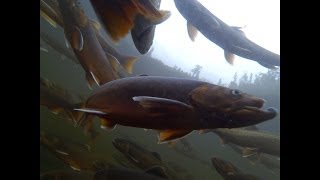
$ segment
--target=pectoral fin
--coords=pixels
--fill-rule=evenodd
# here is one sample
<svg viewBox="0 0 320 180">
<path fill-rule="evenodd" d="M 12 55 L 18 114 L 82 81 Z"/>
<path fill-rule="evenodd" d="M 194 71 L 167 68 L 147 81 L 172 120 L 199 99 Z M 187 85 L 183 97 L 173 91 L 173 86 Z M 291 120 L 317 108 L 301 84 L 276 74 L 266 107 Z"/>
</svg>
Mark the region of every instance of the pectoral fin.
<svg viewBox="0 0 320 180">
<path fill-rule="evenodd" d="M 257 153 L 257 148 L 244 148 L 242 154 L 243 157 L 249 157 Z"/>
<path fill-rule="evenodd" d="M 40 46 L 40 50 L 46 52 L 48 52 L 48 49 L 46 47 Z"/>
<path fill-rule="evenodd" d="M 183 137 L 192 132 L 192 130 L 187 130 L 181 129 L 183 130 L 163 130 L 159 131 L 158 137 L 158 141 L 159 145 L 161 143 L 165 143 L 169 141 L 176 140 Z"/>
<path fill-rule="evenodd" d="M 83 112 L 91 114 L 102 115 L 108 114 L 107 113 L 100 110 L 93 109 L 87 108 L 78 108 L 74 109 L 74 110 Z"/>
<path fill-rule="evenodd" d="M 95 20 L 91 19 L 90 18 L 90 22 L 93 28 L 98 32 L 99 32 L 101 28 L 101 24 Z"/>
<path fill-rule="evenodd" d="M 44 18 L 49 24 L 55 28 L 57 28 L 57 23 L 45 13 L 44 12 L 40 10 L 40 16 Z"/>
<path fill-rule="evenodd" d="M 65 44 L 68 49 L 71 47 L 71 46 L 65 34 L 64 38 L 65 40 Z"/>
<path fill-rule="evenodd" d="M 235 59 L 235 55 L 234 54 L 229 52 L 230 51 L 225 50 L 224 53 L 225 58 L 228 63 L 232 65 L 233 65 L 234 59 Z"/>
<path fill-rule="evenodd" d="M 105 118 L 100 118 L 101 125 L 99 126 L 103 129 L 106 130 L 110 130 L 110 131 L 114 129 L 116 126 L 116 124 L 112 121 Z"/>
<path fill-rule="evenodd" d="M 90 70 L 90 73 L 86 73 L 86 77 L 89 89 L 93 89 L 91 88 L 96 85 L 100 86 L 98 79 L 94 76 L 94 75 Z"/>
<path fill-rule="evenodd" d="M 80 29 L 79 28 L 75 26 L 74 29 L 73 33 L 72 34 L 72 40 L 71 42 L 72 48 L 78 51 L 81 51 L 83 49 L 84 43 L 83 36 Z"/>
<path fill-rule="evenodd" d="M 132 98 L 134 99 L 132 100 L 139 102 L 139 103 L 144 109 L 148 110 L 152 113 L 161 114 L 175 113 L 179 113 L 186 112 L 192 110 L 192 108 L 191 106 L 179 101 L 170 99 L 162 98 L 147 96 L 136 96 Z"/>
<path fill-rule="evenodd" d="M 198 31 L 188 20 L 187 25 L 188 34 L 189 36 L 192 41 L 195 41 L 195 39 L 198 33 Z"/>
<path fill-rule="evenodd" d="M 113 69 L 113 71 L 117 73 L 118 71 L 119 73 L 120 66 L 121 66 L 119 62 L 115 57 L 108 53 L 106 53 L 106 55 Z"/>
</svg>

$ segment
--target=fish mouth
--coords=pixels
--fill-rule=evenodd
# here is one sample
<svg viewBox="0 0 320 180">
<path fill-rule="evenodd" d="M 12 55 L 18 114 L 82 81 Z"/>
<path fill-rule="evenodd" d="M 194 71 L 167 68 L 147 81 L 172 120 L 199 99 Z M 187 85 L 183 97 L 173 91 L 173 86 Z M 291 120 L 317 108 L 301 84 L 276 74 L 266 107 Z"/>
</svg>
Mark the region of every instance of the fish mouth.
<svg viewBox="0 0 320 180">
<path fill-rule="evenodd" d="M 272 119 L 278 114 L 278 110 L 274 107 L 270 107 L 266 109 L 262 109 L 262 107 L 250 106 L 243 106 L 245 107 L 236 110 L 228 114 L 229 121 L 226 125 L 226 128 L 230 128 L 243 127 L 253 125 Z"/>
</svg>

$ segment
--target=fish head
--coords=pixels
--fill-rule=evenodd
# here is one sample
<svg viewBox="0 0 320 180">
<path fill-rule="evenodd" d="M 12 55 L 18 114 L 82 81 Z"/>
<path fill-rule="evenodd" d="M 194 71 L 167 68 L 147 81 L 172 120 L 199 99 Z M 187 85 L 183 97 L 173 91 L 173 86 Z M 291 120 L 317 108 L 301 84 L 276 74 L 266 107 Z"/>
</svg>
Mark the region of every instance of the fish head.
<svg viewBox="0 0 320 180">
<path fill-rule="evenodd" d="M 278 111 L 274 108 L 269 108 L 266 110 L 261 109 L 265 102 L 265 100 L 240 91 L 236 89 L 232 89 L 220 86 L 210 84 L 206 84 L 199 87 L 193 90 L 189 95 L 189 99 L 191 103 L 196 110 L 200 112 L 200 116 L 205 119 L 208 124 L 219 124 L 220 128 L 222 127 L 227 128 L 232 128 L 243 127 L 253 125 L 274 118 Z M 211 123 L 212 118 L 214 120 Z"/>
<path fill-rule="evenodd" d="M 236 173 L 240 172 L 239 171 L 236 167 L 229 162 L 223 160 L 217 157 L 212 157 L 211 160 L 212 163 L 215 168 L 219 174 L 225 177 L 226 176 Z"/>
<path fill-rule="evenodd" d="M 59 1 L 60 6 L 60 8 L 62 4 L 62 6 L 65 10 L 71 13 L 69 17 L 70 18 L 72 18 L 72 22 L 73 22 L 78 26 L 83 27 L 87 25 L 88 23 L 88 19 L 86 16 L 82 6 L 84 6 L 81 4 L 83 4 L 81 0 L 65 0 L 63 1 Z"/>
</svg>

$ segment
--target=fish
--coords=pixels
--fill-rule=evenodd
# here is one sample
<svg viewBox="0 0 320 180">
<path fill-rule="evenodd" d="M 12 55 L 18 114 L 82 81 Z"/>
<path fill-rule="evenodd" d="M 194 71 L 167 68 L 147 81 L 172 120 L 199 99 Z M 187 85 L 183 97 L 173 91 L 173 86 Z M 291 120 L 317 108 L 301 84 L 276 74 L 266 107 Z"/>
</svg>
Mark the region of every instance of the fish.
<svg viewBox="0 0 320 180">
<path fill-rule="evenodd" d="M 121 54 L 118 50 L 113 47 L 98 33 L 96 33 L 98 39 L 100 44 L 105 52 L 106 53 L 110 54 L 115 57 L 126 71 L 127 73 L 131 74 L 133 70 L 133 67 L 135 63 L 138 59 L 138 57 L 134 56 L 130 56 Z"/>
<path fill-rule="evenodd" d="M 93 177 L 92 180 L 129 180 L 127 179 L 134 180 L 165 180 L 168 178 L 163 174 L 159 173 L 159 168 L 161 172 L 161 168 L 159 167 L 155 167 L 145 171 L 137 170 L 126 168 L 110 168 L 96 172 Z"/>
<path fill-rule="evenodd" d="M 109 44 L 105 38 L 101 35 L 100 30 L 100 24 L 96 21 L 92 19 L 89 19 L 90 23 L 91 23 L 94 30 L 97 38 L 102 48 L 106 54 L 107 56 L 111 57 L 112 63 L 113 61 L 113 66 L 115 66 L 116 67 L 112 69 L 118 69 L 120 72 L 122 69 L 122 67 L 119 67 L 118 62 L 121 64 L 127 73 L 131 74 L 135 62 L 137 61 L 138 57 L 134 56 L 130 56 L 121 54 L 120 52 Z M 55 0 L 47 0 L 48 4 L 48 6 L 56 12 L 55 14 L 51 13 L 48 9 L 42 9 L 42 10 L 46 15 L 52 19 L 55 19 L 55 23 L 62 27 L 63 28 L 64 27 L 62 17 L 59 8 L 58 2 Z M 123 75 L 120 74 L 119 76 L 129 76 L 128 74 L 122 73 Z M 67 41 L 67 47 L 69 43 Z M 114 56 L 116 60 L 113 58 Z"/>
<path fill-rule="evenodd" d="M 162 174 L 165 174 L 168 179 L 179 179 L 172 169 L 167 166 L 163 161 L 161 157 L 157 152 L 153 152 L 148 150 L 135 142 L 130 140 L 119 138 L 117 138 L 112 141 L 113 146 L 119 151 L 134 165 L 139 168 L 143 170 L 149 169 L 153 167 L 161 167 L 162 171 L 163 171 Z"/>
<path fill-rule="evenodd" d="M 56 157 L 62 161 L 72 169 L 78 171 L 85 171 L 94 172 L 106 168 L 113 167 L 117 167 L 112 163 L 107 161 L 103 156 L 91 151 L 91 147 L 90 145 L 77 142 L 71 140 L 65 137 L 62 137 L 52 133 L 48 133 L 41 131 L 40 134 L 40 144 L 45 147 Z"/>
<path fill-rule="evenodd" d="M 232 128 L 250 126 L 274 118 L 277 114 L 276 108 L 261 109 L 266 100 L 235 90 L 201 81 L 179 78 L 148 76 L 138 76 L 119 79 L 108 83 L 102 86 L 95 91 L 80 108 L 74 109 L 101 118 L 101 129 L 113 129 L 118 124 L 125 126 L 159 130 L 158 139 L 160 143 L 176 140 L 185 136 L 195 130 L 214 128 Z"/>
<path fill-rule="evenodd" d="M 225 180 L 260 180 L 262 179 L 258 177 L 253 175 L 244 173 L 242 172 L 235 166 L 231 163 L 227 161 L 221 159 L 217 157 L 213 157 L 212 156 L 211 161 L 213 165 L 217 171 L 223 178 Z"/>
<path fill-rule="evenodd" d="M 61 26 L 62 26 L 63 22 L 61 18 L 60 18 L 61 16 L 60 12 L 55 9 L 52 8 L 46 1 L 42 0 L 40 0 L 40 16 L 44 18 L 50 25 L 56 28 L 57 26 L 57 24 Z"/>
<path fill-rule="evenodd" d="M 194 39 L 196 34 L 195 32 L 199 31 L 208 39 L 220 47 L 224 50 L 225 57 L 228 63 L 233 64 L 234 58 L 234 54 L 244 58 L 255 61 L 261 65 L 267 68 L 271 69 L 275 69 L 280 66 L 280 55 L 272 52 L 260 46 L 247 38 L 244 34 L 238 27 L 233 27 L 228 25 L 213 14 L 199 2 L 196 0 L 174 0 L 175 5 L 180 13 L 187 21 L 188 32 L 191 39 Z"/>
<path fill-rule="evenodd" d="M 149 51 L 151 46 L 152 46 L 155 33 L 155 30 L 156 26 L 152 24 L 152 22 L 139 13 L 135 18 L 134 22 L 134 26 L 131 30 L 131 36 L 136 48 L 141 54 L 145 54 Z M 149 0 L 156 9 L 159 9 L 160 7 L 161 0 Z M 164 17 L 164 21 L 170 17 L 172 13 L 168 12 L 166 17 Z"/>
<path fill-rule="evenodd" d="M 74 122 L 77 122 L 82 113 L 79 114 L 79 111 L 74 111 L 73 109 L 77 107 L 73 105 L 76 103 L 73 97 L 67 90 L 56 84 L 41 76 L 40 77 L 40 105 L 43 106 L 47 107 L 50 111 L 56 114 L 63 113 L 64 113 L 65 117 L 70 120 Z"/>
<path fill-rule="evenodd" d="M 250 156 L 256 153 L 264 153 L 280 157 L 280 136 L 269 132 L 252 130 L 239 129 L 233 128 L 235 129 L 215 129 L 211 130 L 221 138 L 222 144 L 232 143 L 246 148 L 243 149 L 243 156 L 246 157 Z"/>
<path fill-rule="evenodd" d="M 203 165 L 210 167 L 211 166 L 210 163 L 200 157 L 201 156 L 196 155 L 200 153 L 198 152 L 194 152 L 187 150 L 184 148 L 180 148 L 176 146 L 172 146 L 172 149 L 176 152 L 183 156 L 198 162 L 202 164 Z M 180 141 L 183 139 L 178 140 Z"/>
<path fill-rule="evenodd" d="M 120 78 L 114 71 L 112 66 L 118 63 L 117 62 L 114 57 L 109 56 L 104 52 L 96 36 L 94 29 L 86 15 L 81 6 L 81 2 L 77 0 L 58 0 L 58 2 L 63 21 L 64 27 L 64 33 L 74 52 L 81 65 L 85 71 L 88 84 L 91 89 L 95 84 L 99 86 L 108 82 Z"/>
<path fill-rule="evenodd" d="M 153 152 L 149 151 L 131 140 L 128 140 L 120 138 L 115 138 L 112 142 L 113 146 L 119 151 L 133 164 L 139 168 L 144 169 L 146 169 L 153 166 L 160 166 L 163 164 L 160 156 L 157 152 Z"/>
<path fill-rule="evenodd" d="M 43 106 L 49 109 L 52 113 L 56 114 L 60 114 L 68 120 L 74 123 L 74 125 L 79 125 L 83 128 L 85 133 L 90 135 L 90 139 L 92 143 L 94 143 L 96 139 L 100 134 L 100 132 L 99 132 L 91 126 L 85 126 L 81 124 L 78 124 L 79 120 L 80 120 L 86 115 L 82 112 L 78 111 L 74 111 L 74 108 L 79 108 L 79 104 L 78 102 L 74 100 L 74 95 L 59 85 L 49 81 L 49 80 L 41 76 L 40 77 L 40 106 Z"/>
<path fill-rule="evenodd" d="M 278 157 L 263 153 L 260 153 L 259 156 L 255 155 L 249 156 L 247 158 L 250 162 L 250 163 L 254 165 L 257 163 L 259 163 L 263 165 L 267 168 L 273 173 L 276 174 L 280 174 L 280 160 Z M 228 143 L 229 147 L 230 147 L 236 152 L 242 155 L 242 152 L 246 149 L 243 147 L 239 146 L 232 143 Z"/>
<path fill-rule="evenodd" d="M 40 174 L 40 180 L 91 180 L 94 174 L 86 172 L 80 172 L 72 170 L 52 170 Z"/>
<path fill-rule="evenodd" d="M 40 28 L 40 39 L 47 44 L 53 49 L 62 55 L 63 55 L 73 61 L 74 63 L 79 64 L 79 62 L 73 51 L 64 47 L 64 45 L 58 42 L 53 38 L 55 37 L 50 36 L 50 35 Z"/>
<path fill-rule="evenodd" d="M 125 0 L 121 1 L 115 0 L 90 0 L 93 8 L 107 31 L 113 42 L 117 42 L 127 34 L 128 34 L 131 29 L 135 27 L 136 23 L 135 19 L 139 16 L 145 20 L 144 22 L 148 22 L 148 24 L 152 25 L 156 25 L 161 23 L 168 19 L 168 16 L 170 16 L 170 11 L 159 10 L 153 6 L 153 4 L 148 0 Z M 137 21 L 141 23 L 141 20 Z"/>
</svg>

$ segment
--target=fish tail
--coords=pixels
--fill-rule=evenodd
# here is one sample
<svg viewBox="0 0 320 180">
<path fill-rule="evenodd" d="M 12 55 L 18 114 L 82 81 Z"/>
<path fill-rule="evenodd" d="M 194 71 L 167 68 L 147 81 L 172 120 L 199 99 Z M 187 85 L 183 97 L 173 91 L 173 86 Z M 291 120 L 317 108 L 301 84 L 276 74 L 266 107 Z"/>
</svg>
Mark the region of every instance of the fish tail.
<svg viewBox="0 0 320 180">
<path fill-rule="evenodd" d="M 140 14 L 144 16 L 148 19 L 155 23 L 160 23 L 164 21 L 164 20 L 168 18 L 168 11 L 163 12 L 158 10 L 153 6 L 149 0 L 142 0 L 136 1 L 138 0 L 115 1 L 95 0 L 92 4 L 94 8 L 99 15 L 101 20 L 104 24 L 108 33 L 113 41 L 118 42 L 122 38 L 133 28 L 136 15 Z"/>
<path fill-rule="evenodd" d="M 130 56 L 123 56 L 125 57 L 121 58 L 121 62 L 120 62 L 121 64 L 127 72 L 131 74 L 133 70 L 133 67 L 135 63 L 138 59 L 138 57 Z"/>
</svg>

